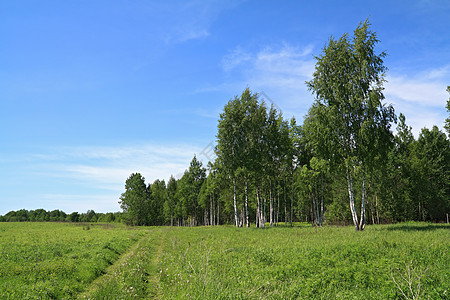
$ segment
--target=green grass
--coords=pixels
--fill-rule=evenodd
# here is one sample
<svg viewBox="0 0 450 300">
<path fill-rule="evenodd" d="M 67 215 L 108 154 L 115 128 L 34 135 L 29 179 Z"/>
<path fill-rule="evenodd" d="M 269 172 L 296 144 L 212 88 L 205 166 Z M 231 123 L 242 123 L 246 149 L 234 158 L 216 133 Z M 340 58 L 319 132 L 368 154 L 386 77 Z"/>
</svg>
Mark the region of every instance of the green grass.
<svg viewBox="0 0 450 300">
<path fill-rule="evenodd" d="M 50 299 L 73 298 L 83 291 L 96 278 L 105 273 L 107 267 L 115 262 L 119 257 L 123 253 L 143 235 L 144 231 L 130 230 L 123 226 L 81 225 L 58 223 L 0 223 L 0 299 Z"/>
<path fill-rule="evenodd" d="M 390 299 L 401 298 L 401 291 L 394 283 L 394 279 L 404 291 L 407 284 L 401 277 L 409 269 L 419 276 L 423 275 L 421 279 L 421 291 L 413 290 L 434 299 L 448 299 L 450 278 L 450 226 L 417 224 L 401 224 L 392 226 L 369 226 L 364 232 L 355 232 L 352 227 L 299 228 L 239 229 L 227 227 L 219 228 L 184 228 L 171 230 L 166 238 L 165 251 L 160 266 L 161 273 L 160 280 L 163 292 L 166 298 L 232 299 L 285 299 L 289 298 L 318 299 Z M 413 276 L 413 284 L 417 284 L 418 280 Z"/>
<path fill-rule="evenodd" d="M 420 296 L 426 299 L 449 299 L 450 279 L 450 226 L 441 224 L 407 223 L 392 225 L 367 226 L 365 231 L 356 233 L 353 227 L 335 227 L 313 228 L 303 225 L 292 228 L 279 227 L 267 229 L 223 227 L 174 228 L 166 227 L 142 228 L 138 230 L 128 230 L 124 227 L 117 227 L 107 230 L 100 226 L 95 226 L 88 230 L 70 224 L 30 223 L 0 223 L 1 258 L 0 298 L 23 299 L 32 298 L 141 299 L 327 299 L 402 299 Z"/>
</svg>

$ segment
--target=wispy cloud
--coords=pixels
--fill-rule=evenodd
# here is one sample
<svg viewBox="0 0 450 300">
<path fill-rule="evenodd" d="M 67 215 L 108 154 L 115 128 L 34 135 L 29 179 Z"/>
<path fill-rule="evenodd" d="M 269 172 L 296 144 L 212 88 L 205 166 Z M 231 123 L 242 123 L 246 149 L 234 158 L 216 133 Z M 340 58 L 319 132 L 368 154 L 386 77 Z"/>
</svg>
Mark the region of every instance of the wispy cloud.
<svg viewBox="0 0 450 300">
<path fill-rule="evenodd" d="M 210 30 L 212 25 L 222 12 L 235 6 L 238 2 L 212 1 L 202 1 L 193 0 L 189 1 L 181 1 L 175 5 L 172 3 L 164 3 L 160 4 L 159 10 L 164 14 L 165 18 L 164 22 L 166 26 L 165 29 L 164 38 L 167 43 L 177 43 L 206 38 L 211 35 Z"/>
<path fill-rule="evenodd" d="M 407 74 L 396 74 L 388 76 L 384 94 L 389 102 L 393 102 L 397 114 L 402 113 L 407 117 L 408 124 L 412 127 L 414 135 L 417 137 L 421 129 L 425 127 L 430 128 L 435 125 L 442 128 L 446 115 L 445 108 L 446 102 L 449 96 L 445 89 L 450 83 L 450 65 L 438 68 L 422 71 L 413 75 Z"/>
<path fill-rule="evenodd" d="M 171 145 L 137 144 L 133 146 L 116 146 L 57 147 L 41 148 L 32 153 L 17 154 L 13 159 L 15 167 L 11 172 L 9 180 L 9 188 L 13 189 L 12 185 L 17 185 L 17 196 L 32 201 L 26 209 L 33 209 L 41 207 L 48 209 L 62 209 L 68 212 L 73 211 L 84 211 L 88 209 L 103 211 L 119 210 L 117 202 L 124 189 L 125 180 L 133 173 L 139 172 L 145 177 L 148 184 L 158 179 L 167 181 L 172 175 L 179 179 L 188 166 L 195 153 L 200 160 L 207 160 L 201 155 L 203 148 L 191 145 Z M 29 182 L 26 189 L 20 189 L 24 182 Z M 39 193 L 34 193 L 34 186 L 39 187 Z M 8 161 L 4 159 L 1 164 L 7 165 Z M 20 156 L 23 162 L 19 164 Z"/>
<path fill-rule="evenodd" d="M 446 83 L 440 81 L 441 77 L 434 79 L 416 79 L 405 76 L 391 77 L 390 75 L 387 79 L 385 94 L 404 101 L 429 106 L 443 106 L 446 100 Z"/>
<path fill-rule="evenodd" d="M 189 145 L 164 146 L 144 145 L 137 145 L 133 147 L 79 147 L 52 149 L 52 152 L 44 155 L 36 156 L 42 158 L 41 162 L 48 166 L 52 174 L 56 174 L 62 177 L 70 177 L 80 179 L 84 179 L 88 182 L 95 182 L 95 184 L 110 184 L 123 183 L 127 176 L 134 172 L 142 172 L 149 180 L 164 179 L 168 179 L 170 175 L 184 171 L 187 167 L 194 154 L 200 152 L 200 148 Z M 40 168 L 40 172 L 44 171 Z"/>
<path fill-rule="evenodd" d="M 282 110 L 286 117 L 295 116 L 299 118 L 303 117 L 314 100 L 314 98 L 307 89 L 305 82 L 311 79 L 314 71 L 316 62 L 312 55 L 314 47 L 310 45 L 298 47 L 285 43 L 280 47 L 265 47 L 256 52 L 245 51 L 242 47 L 237 47 L 224 56 L 221 63 L 226 79 L 221 85 L 216 86 L 214 90 L 227 89 L 242 89 L 248 86 L 254 91 L 265 91 Z M 450 84 L 450 64 L 442 67 L 417 72 L 413 75 L 405 72 L 394 71 L 388 75 L 385 87 L 385 95 L 388 102 L 394 104 L 397 114 L 401 113 L 405 114 L 409 123 L 413 128 L 413 132 L 417 137 L 420 130 L 424 127 L 430 128 L 434 125 L 441 127 L 446 116 L 444 108 L 448 95 L 445 87 Z"/>
<path fill-rule="evenodd" d="M 251 80 L 252 85 L 267 89 L 268 88 L 294 91 L 297 96 L 299 91 L 306 91 L 305 81 L 311 78 L 314 70 L 315 62 L 311 54 L 313 47 L 309 45 L 303 48 L 293 47 L 285 44 L 281 49 L 277 49 L 267 48 L 257 53 L 254 63 L 254 74 Z"/>
<path fill-rule="evenodd" d="M 59 209 L 67 213 L 70 213 L 75 211 L 80 212 L 85 212 L 88 210 L 93 210 L 97 212 L 112 212 L 119 211 L 120 207 L 118 203 L 119 200 L 116 193 L 108 193 L 100 195 L 94 194 L 68 194 L 48 193 L 50 194 L 35 195 L 41 199 L 41 205 L 47 210 Z"/>
<path fill-rule="evenodd" d="M 225 81 L 220 85 L 206 89 L 203 91 L 224 89 L 231 90 L 237 90 L 242 89 L 248 86 L 255 92 L 259 92 L 264 91 L 283 111 L 284 115 L 288 117 L 295 116 L 300 118 L 305 114 L 313 99 L 304 82 L 310 80 L 314 71 L 315 63 L 312 53 L 314 48 L 313 45 L 297 46 L 284 42 L 279 45 L 274 45 L 262 47 L 255 52 L 246 50 L 242 47 L 236 47 L 223 57 L 221 65 L 225 75 Z"/>
<path fill-rule="evenodd" d="M 298 77 L 307 78 L 311 76 L 314 70 L 315 63 L 311 54 L 313 49 L 312 44 L 302 48 L 293 46 L 287 43 L 283 43 L 281 47 L 265 47 L 254 53 L 244 50 L 240 47 L 236 47 L 223 57 L 222 64 L 224 71 L 228 72 L 241 67 L 241 71 L 245 72 L 247 76 L 259 74 L 259 76 L 272 78 L 276 76 L 283 77 Z"/>
<path fill-rule="evenodd" d="M 224 71 L 229 72 L 241 65 L 254 59 L 253 58 L 251 54 L 252 53 L 247 52 L 240 47 L 237 47 L 231 51 L 226 55 L 222 58 L 222 62 L 221 64 Z"/>
</svg>

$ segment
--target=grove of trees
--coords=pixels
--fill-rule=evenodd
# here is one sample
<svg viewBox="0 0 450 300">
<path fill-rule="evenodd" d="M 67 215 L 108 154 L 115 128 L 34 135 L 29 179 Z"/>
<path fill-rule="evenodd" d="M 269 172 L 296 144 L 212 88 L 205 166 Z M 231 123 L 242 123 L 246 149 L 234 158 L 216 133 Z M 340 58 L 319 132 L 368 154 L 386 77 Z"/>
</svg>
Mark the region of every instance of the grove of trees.
<svg viewBox="0 0 450 300">
<path fill-rule="evenodd" d="M 273 106 L 269 106 L 247 88 L 242 94 L 228 101 L 219 117 L 215 153 L 218 157 L 206 167 L 195 156 L 181 179 L 170 178 L 168 185 L 159 180 L 147 186 L 141 174 L 133 174 L 127 179 L 125 192 L 121 198 L 121 206 L 127 214 L 129 223 L 139 225 L 176 225 L 185 226 L 229 224 L 248 227 L 251 223 L 258 227 L 304 221 L 320 226 L 324 223 L 352 223 L 357 230 L 363 230 L 366 223 L 374 224 L 412 220 L 429 221 L 446 221 L 450 208 L 450 142 L 448 136 L 435 125 L 431 130 L 424 127 L 416 141 L 403 114 L 396 115 L 392 105 L 386 104 L 383 92 L 385 79 L 384 52 L 376 53 L 377 37 L 367 20 L 357 27 L 352 36 L 345 34 L 338 39 L 331 38 L 318 57 L 312 81 L 305 83 L 316 98 L 301 126 L 294 119 L 288 120 Z M 450 122 L 447 118 L 446 129 L 449 135 Z M 397 123 L 396 135 L 391 127 Z M 450 101 L 446 108 L 450 111 Z"/>
</svg>

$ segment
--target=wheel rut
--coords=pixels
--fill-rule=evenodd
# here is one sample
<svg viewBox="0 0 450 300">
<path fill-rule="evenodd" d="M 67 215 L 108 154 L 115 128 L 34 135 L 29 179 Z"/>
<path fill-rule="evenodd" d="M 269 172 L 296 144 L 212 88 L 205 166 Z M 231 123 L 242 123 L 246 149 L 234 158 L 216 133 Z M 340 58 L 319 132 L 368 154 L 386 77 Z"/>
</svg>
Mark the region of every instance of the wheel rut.
<svg viewBox="0 0 450 300">
<path fill-rule="evenodd" d="M 91 299 L 108 297 L 120 297 L 119 294 L 124 295 L 131 296 L 131 298 L 141 298 L 162 299 L 163 297 L 159 281 L 159 263 L 162 257 L 164 249 L 164 245 L 168 229 L 164 228 L 158 230 L 151 230 L 144 235 L 135 243 L 111 265 L 105 271 L 104 275 L 98 277 L 88 285 L 84 292 L 77 296 L 78 299 Z M 130 279 L 133 275 L 141 281 L 139 288 L 125 281 Z"/>
</svg>

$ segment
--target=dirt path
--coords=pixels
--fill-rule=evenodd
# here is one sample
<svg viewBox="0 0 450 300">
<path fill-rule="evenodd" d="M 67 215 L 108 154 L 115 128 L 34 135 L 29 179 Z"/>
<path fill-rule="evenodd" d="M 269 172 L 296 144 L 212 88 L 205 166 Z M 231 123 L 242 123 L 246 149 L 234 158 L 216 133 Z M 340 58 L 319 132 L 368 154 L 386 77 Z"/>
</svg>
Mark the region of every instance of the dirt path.
<svg viewBox="0 0 450 300">
<path fill-rule="evenodd" d="M 143 236 L 135 243 L 110 266 L 106 269 L 104 275 L 98 277 L 89 284 L 86 288 L 84 292 L 78 295 L 77 299 L 92 299 L 91 295 L 95 293 L 100 289 L 101 289 L 105 282 L 112 280 L 117 274 L 118 269 L 122 266 L 126 264 L 135 254 L 136 250 L 140 247 L 142 243 L 146 241 L 151 233 L 151 231 Z"/>
<path fill-rule="evenodd" d="M 151 262 L 151 267 L 152 271 L 148 279 L 149 287 L 149 294 L 151 298 L 156 299 L 162 299 L 163 295 L 160 287 L 159 276 L 160 276 L 159 269 L 159 263 L 162 257 L 168 228 L 164 228 L 160 233 L 160 235 L 157 241 L 157 246 L 156 251 L 152 257 Z"/>
<path fill-rule="evenodd" d="M 112 299 L 119 298 L 136 298 L 140 299 L 144 298 L 159 299 L 163 299 L 159 283 L 159 263 L 162 257 L 165 239 L 167 234 L 167 229 L 156 229 L 150 231 L 142 237 L 133 245 L 112 265 L 108 267 L 105 274 L 95 279 L 86 289 L 82 294 L 78 295 L 78 299 L 87 299 L 108 298 Z"/>
</svg>

